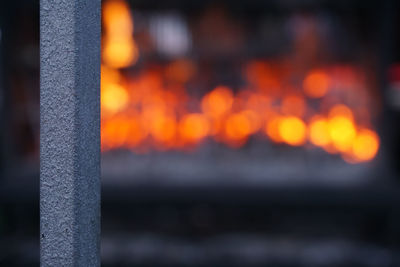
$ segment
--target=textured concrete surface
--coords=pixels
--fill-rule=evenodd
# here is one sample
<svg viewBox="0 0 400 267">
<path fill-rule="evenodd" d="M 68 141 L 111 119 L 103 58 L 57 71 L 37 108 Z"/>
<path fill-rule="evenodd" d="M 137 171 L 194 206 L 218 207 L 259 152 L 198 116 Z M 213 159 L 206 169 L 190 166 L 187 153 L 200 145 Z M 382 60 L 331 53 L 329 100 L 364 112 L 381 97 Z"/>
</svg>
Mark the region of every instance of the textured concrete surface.
<svg viewBox="0 0 400 267">
<path fill-rule="evenodd" d="M 41 83 L 40 102 L 41 129 L 40 136 L 41 146 L 40 186 L 41 254 L 41 266 L 100 266 L 100 260 L 100 67 L 100 61 L 101 5 L 100 0 L 40 0 Z"/>
</svg>

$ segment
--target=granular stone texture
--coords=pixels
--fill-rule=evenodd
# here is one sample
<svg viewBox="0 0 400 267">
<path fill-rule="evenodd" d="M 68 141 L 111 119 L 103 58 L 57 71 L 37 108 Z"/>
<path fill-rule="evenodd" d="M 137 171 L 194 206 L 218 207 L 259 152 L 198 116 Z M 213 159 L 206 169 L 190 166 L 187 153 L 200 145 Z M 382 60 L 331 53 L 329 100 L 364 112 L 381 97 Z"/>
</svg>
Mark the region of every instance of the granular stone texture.
<svg viewBox="0 0 400 267">
<path fill-rule="evenodd" d="M 40 87 L 40 118 L 41 122 L 40 139 L 41 144 L 40 149 L 40 196 L 41 266 L 100 266 L 100 260 L 100 68 L 101 0 L 40 0 Z"/>
</svg>

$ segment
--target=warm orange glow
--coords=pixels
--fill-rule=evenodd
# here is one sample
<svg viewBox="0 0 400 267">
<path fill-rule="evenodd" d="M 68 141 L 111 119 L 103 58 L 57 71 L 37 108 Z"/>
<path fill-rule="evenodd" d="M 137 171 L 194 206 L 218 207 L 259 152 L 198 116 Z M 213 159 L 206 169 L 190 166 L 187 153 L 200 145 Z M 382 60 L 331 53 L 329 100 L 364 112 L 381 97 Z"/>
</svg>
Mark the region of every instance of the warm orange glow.
<svg viewBox="0 0 400 267">
<path fill-rule="evenodd" d="M 255 133 L 260 129 L 261 125 L 261 119 L 258 113 L 252 110 L 245 110 L 241 112 L 247 119 L 250 124 L 250 132 L 251 134 Z"/>
<path fill-rule="evenodd" d="M 279 125 L 282 118 L 279 116 L 274 115 L 272 116 L 267 121 L 266 126 L 264 130 L 266 135 L 274 142 L 277 143 L 279 143 L 283 141 L 279 132 Z"/>
<path fill-rule="evenodd" d="M 261 113 L 261 114 L 271 109 L 271 98 L 266 95 L 267 94 L 257 93 L 252 93 L 248 98 L 245 104 L 245 108 L 249 110 L 252 110 L 259 114 Z"/>
<path fill-rule="evenodd" d="M 129 117 L 125 116 L 115 116 L 112 120 L 102 121 L 101 130 L 102 148 L 106 150 L 114 148 L 126 147 L 133 148 L 137 146 L 147 135 L 143 130 L 139 120 L 134 116 Z"/>
<path fill-rule="evenodd" d="M 207 119 L 204 115 L 199 113 L 194 113 L 196 114 L 188 114 L 183 117 L 180 122 L 179 127 L 179 132 L 181 137 L 186 141 L 190 143 L 198 142 L 200 140 L 207 136 L 209 132 L 209 127 L 210 129 L 209 123 Z"/>
<path fill-rule="evenodd" d="M 194 74 L 196 70 L 196 69 L 195 65 L 190 61 L 185 59 L 182 59 L 174 61 L 168 65 L 165 71 L 165 76 L 166 74 L 167 79 L 180 83 L 184 83 L 191 79 Z"/>
<path fill-rule="evenodd" d="M 322 117 L 317 116 L 313 118 L 312 118 L 311 122 L 309 126 L 309 139 L 311 143 L 317 146 L 324 147 L 325 147 L 331 143 L 331 141 L 328 122 L 326 119 Z"/>
<path fill-rule="evenodd" d="M 338 115 L 331 118 L 328 123 L 329 127 L 329 133 L 333 143 L 336 149 L 343 152 L 348 151 L 351 147 L 356 136 L 356 130 L 352 120 L 342 115 Z"/>
<path fill-rule="evenodd" d="M 365 87 L 355 68 L 344 66 L 320 69 L 311 69 L 303 79 L 294 78 L 289 64 L 255 59 L 245 64 L 242 72 L 244 84 L 237 88 L 230 88 L 222 84 L 213 89 L 198 87 L 206 92 L 202 98 L 188 88 L 202 74 L 195 60 L 188 58 L 173 59 L 165 64 L 155 64 L 150 67 L 139 66 L 127 76 L 119 69 L 131 66 L 137 62 L 140 51 L 133 37 L 134 30 L 133 19 L 129 6 L 124 0 L 106 0 L 103 5 L 103 21 L 101 81 L 101 110 L 102 114 L 101 135 L 102 151 L 124 147 L 136 151 L 179 149 L 194 147 L 206 138 L 237 148 L 243 146 L 251 136 L 263 132 L 271 142 L 297 146 L 304 145 L 307 139 L 314 145 L 322 148 L 329 153 L 338 153 L 347 161 L 352 163 L 372 160 L 377 154 L 379 147 L 379 136 L 372 130 L 360 129 L 360 125 L 370 125 L 370 109 L 361 100 L 353 105 L 348 92 L 339 91 L 337 84 L 345 85 L 347 91 L 354 92 Z M 340 103 L 340 99 L 346 99 L 349 106 Z M 317 99 L 322 98 L 320 103 L 309 98 Z M 303 120 L 309 121 L 307 126 Z"/>
<path fill-rule="evenodd" d="M 300 119 L 299 118 L 292 116 L 288 116 L 290 117 L 285 117 L 280 121 L 279 126 L 279 133 L 283 141 L 290 145 L 297 146 L 304 144 L 306 140 L 306 126 L 304 122 Z"/>
<path fill-rule="evenodd" d="M 368 161 L 374 158 L 376 155 L 378 151 L 379 147 L 379 139 L 378 135 L 374 132 L 370 130 L 366 129 L 362 129 L 358 134 L 353 143 L 352 148 L 353 156 L 359 161 Z"/>
<path fill-rule="evenodd" d="M 329 77 L 325 72 L 316 70 L 318 71 L 313 71 L 308 74 L 304 80 L 303 85 L 304 91 L 306 95 L 312 98 L 320 98 L 324 96 L 328 91 L 330 83 L 330 81 Z"/>
<path fill-rule="evenodd" d="M 179 86 L 185 79 L 169 77 L 170 81 L 177 82 L 178 86 L 166 87 L 163 83 L 163 73 L 167 76 L 168 70 L 152 71 L 142 73 L 133 80 L 126 80 L 119 71 L 102 65 L 102 144 L 102 150 L 124 147 L 141 151 L 149 146 L 161 150 L 177 148 L 181 149 L 185 146 L 198 144 L 205 138 L 209 137 L 218 142 L 222 142 L 236 148 L 245 144 L 251 135 L 257 134 L 262 129 L 270 140 L 275 143 L 284 143 L 294 146 L 304 145 L 307 137 L 311 144 L 321 147 L 329 153 L 340 153 L 344 160 L 353 163 L 368 161 L 375 157 L 379 147 L 379 139 L 376 133 L 371 130 L 361 130 L 357 132 L 358 125 L 353 114 L 353 110 L 342 104 L 335 105 L 324 115 L 319 111 L 308 108 L 306 99 L 301 95 L 291 91 L 282 95 L 281 99 L 272 96 L 265 92 L 253 91 L 248 89 L 240 90 L 235 96 L 230 88 L 223 86 L 219 86 L 204 96 L 201 101 L 197 101 L 187 95 L 183 86 Z M 300 116 L 307 117 L 311 110 L 313 114 L 307 127 Z M 201 112 L 196 113 L 188 112 L 186 107 L 189 102 L 191 108 L 197 109 L 201 108 Z"/>
<path fill-rule="evenodd" d="M 125 1 L 121 0 L 109 0 L 104 3 L 102 8 L 103 12 L 102 16 L 104 27 L 107 32 L 107 34 L 120 36 L 124 35 L 128 35 L 132 34 L 133 30 L 133 22 L 131 14 L 128 5 Z"/>
<path fill-rule="evenodd" d="M 172 141 L 175 136 L 177 128 L 177 123 L 174 117 L 170 116 L 166 116 L 162 114 L 157 114 L 150 122 L 150 133 L 155 140 L 161 142 L 167 142 Z"/>
<path fill-rule="evenodd" d="M 231 140 L 241 140 L 245 139 L 250 135 L 252 127 L 251 123 L 249 119 L 245 114 L 241 113 L 237 113 L 231 115 L 227 118 L 225 128 L 226 136 Z"/>
<path fill-rule="evenodd" d="M 101 87 L 101 104 L 103 109 L 104 107 L 104 110 L 109 112 L 114 113 L 123 109 L 127 106 L 128 102 L 128 94 L 125 88 L 122 86 L 118 84 L 112 83 L 108 83 L 110 84 L 106 84 Z"/>
<path fill-rule="evenodd" d="M 282 101 L 282 107 L 281 105 L 282 112 L 283 114 L 288 115 L 300 117 L 304 116 L 306 104 L 305 103 L 305 99 L 300 95 L 291 94 L 286 96 L 285 96 Z"/>
<path fill-rule="evenodd" d="M 233 102 L 233 94 L 231 90 L 227 87 L 223 86 L 220 86 L 216 88 L 211 92 L 204 97 L 201 104 L 203 112 L 210 116 L 211 117 L 220 117 L 225 114 L 231 109 Z"/>
<path fill-rule="evenodd" d="M 128 40 L 121 39 L 121 40 L 115 39 L 117 40 L 106 40 L 104 44 L 103 53 L 103 61 L 108 65 L 114 68 L 120 68 L 128 66 L 136 62 L 138 56 L 138 52 L 136 46 Z"/>
<path fill-rule="evenodd" d="M 107 84 L 110 83 L 118 83 L 122 80 L 122 76 L 119 71 L 108 67 L 104 65 L 101 65 L 101 84 L 102 86 Z"/>
<path fill-rule="evenodd" d="M 311 144 L 321 147 L 329 153 L 340 153 L 344 160 L 351 163 L 368 161 L 375 157 L 379 146 L 379 139 L 373 130 L 361 130 L 357 132 L 358 125 L 353 114 L 353 110 L 342 104 L 334 105 L 324 116 L 321 112 L 308 108 L 306 99 L 301 95 L 292 91 L 282 94 L 281 98 L 272 97 L 269 93 L 244 89 L 234 95 L 231 89 L 225 86 L 218 86 L 203 97 L 201 102 L 189 97 L 186 93 L 184 87 L 178 84 L 185 82 L 186 78 L 173 76 L 168 69 L 172 65 L 168 65 L 164 71 L 150 71 L 142 73 L 132 81 L 125 80 L 119 71 L 106 66 L 102 66 L 102 149 L 106 150 L 120 147 L 124 147 L 142 151 L 143 147 L 150 146 L 160 150 L 179 148 L 186 145 L 197 144 L 206 137 L 210 137 L 218 142 L 223 142 L 235 148 L 244 145 L 250 136 L 256 134 L 262 129 L 270 140 L 275 143 L 284 143 L 294 146 L 304 145 L 307 137 Z M 163 73 L 169 81 L 178 82 L 172 87 L 166 87 L 163 83 Z M 310 110 L 313 114 L 307 127 L 300 116 L 307 117 Z M 194 113 L 188 112 L 186 108 L 189 102 L 191 108 L 201 108 L 202 112 Z"/>
<path fill-rule="evenodd" d="M 102 59 L 105 64 L 113 68 L 121 68 L 126 67 L 135 63 L 138 57 L 138 50 L 132 36 L 133 32 L 133 21 L 127 3 L 121 0 L 111 0 L 105 2 L 103 6 L 103 19 L 105 31 L 103 38 L 103 50 Z"/>
<path fill-rule="evenodd" d="M 339 104 L 332 107 L 329 112 L 329 117 L 342 116 L 348 118 L 349 120 L 353 120 L 354 118 L 353 112 L 352 112 L 350 108 L 345 105 L 341 104 Z"/>
</svg>

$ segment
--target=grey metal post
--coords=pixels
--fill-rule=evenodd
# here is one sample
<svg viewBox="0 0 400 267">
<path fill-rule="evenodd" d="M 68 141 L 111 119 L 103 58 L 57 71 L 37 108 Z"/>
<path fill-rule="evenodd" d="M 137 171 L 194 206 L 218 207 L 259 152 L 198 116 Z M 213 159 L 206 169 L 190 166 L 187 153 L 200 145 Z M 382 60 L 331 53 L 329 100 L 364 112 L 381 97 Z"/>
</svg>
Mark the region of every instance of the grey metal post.
<svg viewBox="0 0 400 267">
<path fill-rule="evenodd" d="M 41 161 L 40 172 L 40 220 L 41 242 L 41 266 L 100 266 L 100 117 L 100 66 L 101 0 L 40 0 L 40 61 L 41 65 L 40 76 L 40 117 L 41 121 L 40 140 L 40 157 Z"/>
</svg>

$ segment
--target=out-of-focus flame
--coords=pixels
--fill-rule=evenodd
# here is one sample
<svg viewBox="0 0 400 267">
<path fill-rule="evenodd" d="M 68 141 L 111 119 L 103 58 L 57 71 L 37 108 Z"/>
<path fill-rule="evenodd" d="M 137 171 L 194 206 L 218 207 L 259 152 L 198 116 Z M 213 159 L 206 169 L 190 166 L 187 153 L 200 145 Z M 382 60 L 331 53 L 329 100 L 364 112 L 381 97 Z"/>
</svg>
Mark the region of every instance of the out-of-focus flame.
<svg viewBox="0 0 400 267">
<path fill-rule="evenodd" d="M 172 141 L 175 136 L 177 128 L 177 123 L 174 117 L 165 115 L 163 114 L 156 114 L 152 119 L 150 123 L 150 132 L 152 136 L 155 140 L 160 142 L 163 143 L 167 143 L 170 141 Z"/>
<path fill-rule="evenodd" d="M 126 67 L 130 65 L 136 61 L 138 56 L 138 51 L 135 45 L 124 39 L 120 39 L 110 40 L 106 39 L 104 44 L 103 57 L 103 61 L 110 66 L 116 68 L 121 68 Z"/>
<path fill-rule="evenodd" d="M 108 116 L 124 109 L 128 105 L 129 99 L 127 90 L 121 83 L 122 78 L 119 72 L 102 65 L 101 68 L 101 100 L 102 116 Z"/>
<path fill-rule="evenodd" d="M 135 63 L 138 57 L 138 49 L 132 36 L 133 32 L 133 21 L 128 4 L 121 0 L 111 0 L 105 2 L 103 6 L 103 18 L 105 33 L 103 37 L 103 47 L 102 58 L 104 63 L 109 66 L 115 68 L 121 68 L 126 67 Z"/>
<path fill-rule="evenodd" d="M 256 111 L 248 109 L 242 111 L 241 114 L 244 115 L 249 123 L 250 127 L 249 129 L 249 133 L 252 134 L 256 133 L 260 128 L 262 123 L 259 115 Z"/>
<path fill-rule="evenodd" d="M 204 113 L 211 117 L 215 118 L 219 118 L 225 114 L 231 109 L 233 102 L 233 94 L 231 90 L 227 87 L 223 86 L 219 86 L 209 93 L 210 94 L 205 95 L 202 101 L 202 109 Z"/>
<path fill-rule="evenodd" d="M 244 145 L 250 137 L 262 132 L 274 143 L 295 146 L 304 145 L 308 140 L 312 144 L 330 153 L 340 153 L 348 162 L 362 162 L 371 160 L 376 154 L 379 148 L 379 138 L 373 130 L 359 130 L 363 128 L 357 125 L 356 117 L 353 110 L 348 106 L 341 104 L 332 105 L 327 102 L 330 108 L 326 109 L 323 104 L 320 111 L 310 108 L 307 101 L 307 97 L 298 92 L 291 90 L 287 92 L 283 91 L 281 97 L 277 98 L 272 96 L 269 92 L 258 90 L 239 90 L 235 95 L 229 87 L 221 85 L 208 92 L 200 99 L 189 98 L 185 92 L 183 79 L 172 79 L 177 83 L 177 87 L 167 87 L 163 79 L 163 71 L 145 71 L 133 79 L 124 80 L 119 73 L 104 67 L 102 83 L 102 109 L 103 115 L 102 141 L 104 150 L 120 147 L 125 147 L 134 149 L 143 146 L 150 146 L 157 149 L 179 149 L 187 145 L 195 145 L 207 138 L 212 138 L 219 142 L 223 142 L 233 147 L 239 147 Z M 198 112 L 189 112 L 187 108 L 190 102 L 190 107 Z"/>
<path fill-rule="evenodd" d="M 194 113 L 188 114 L 183 116 L 179 124 L 179 132 L 181 137 L 185 142 L 190 143 L 197 143 L 208 135 L 210 126 L 207 117 L 200 113 Z"/>
<path fill-rule="evenodd" d="M 341 116 L 339 117 L 344 117 L 352 121 L 354 118 L 353 113 L 350 108 L 342 104 L 339 104 L 332 107 L 329 112 L 329 117 L 333 118 L 334 117 Z"/>
<path fill-rule="evenodd" d="M 146 129 L 142 125 L 139 117 L 131 114 L 130 116 L 124 115 L 119 115 L 114 117 L 110 120 L 103 120 L 101 126 L 102 150 L 108 150 L 117 147 L 124 147 L 133 148 L 139 145 L 147 136 L 147 132 L 143 131 Z"/>
<path fill-rule="evenodd" d="M 281 107 L 282 111 L 282 113 L 286 115 L 290 115 L 294 116 L 301 117 L 304 115 L 306 107 L 305 101 L 304 97 L 300 95 L 290 94 L 283 98 Z"/>
<path fill-rule="evenodd" d="M 354 157 L 358 162 L 363 161 L 368 161 L 374 158 L 376 155 L 378 151 L 379 147 L 379 139 L 378 135 L 374 132 L 370 130 L 366 129 L 363 129 L 359 131 L 359 132 L 352 145 L 352 153 Z"/>
<path fill-rule="evenodd" d="M 242 144 L 242 142 L 246 141 L 251 132 L 252 127 L 251 123 L 249 119 L 245 114 L 241 113 L 235 113 L 230 115 L 229 115 L 226 120 L 225 129 L 226 137 L 228 142 L 226 143 L 230 144 L 234 145 L 233 146 Z"/>
<path fill-rule="evenodd" d="M 316 71 L 311 71 L 306 77 L 304 80 L 303 85 L 304 91 L 306 95 L 312 98 L 320 98 L 322 97 L 328 92 L 330 80 L 328 75 L 322 71 L 318 70 L 314 70 Z"/>
<path fill-rule="evenodd" d="M 329 131 L 329 125 L 327 119 L 317 115 L 311 119 L 309 126 L 309 139 L 311 143 L 317 146 L 323 147 L 327 147 L 331 142 L 331 139 Z"/>
<path fill-rule="evenodd" d="M 328 123 L 329 131 L 330 136 L 334 145 L 336 149 L 342 152 L 348 151 L 351 147 L 356 136 L 356 130 L 355 126 L 351 120 L 344 116 L 338 115 L 331 118 Z"/>
<path fill-rule="evenodd" d="M 119 111 L 123 109 L 127 106 L 128 102 L 128 94 L 126 90 L 122 85 L 116 84 L 111 83 L 104 86 L 101 91 L 101 99 L 102 107 L 107 111 L 114 113 Z"/>
<path fill-rule="evenodd" d="M 133 26 L 132 19 L 129 7 L 125 1 L 119 0 L 109 0 L 104 3 L 102 7 L 103 12 L 102 17 L 105 29 L 109 35 L 122 36 L 124 35 L 127 36 L 131 35 L 133 31 Z"/>
<path fill-rule="evenodd" d="M 292 116 L 288 116 L 290 117 L 285 117 L 280 121 L 279 126 L 279 133 L 283 141 L 290 145 L 295 146 L 299 146 L 305 143 L 306 139 L 306 126 L 304 122 L 300 119 L 296 117 Z"/>
<path fill-rule="evenodd" d="M 282 116 L 278 115 L 274 115 L 270 118 L 268 119 L 266 124 L 265 131 L 266 134 L 273 142 L 278 143 L 283 142 L 283 140 L 281 136 L 279 128 L 280 128 L 280 123 L 282 119 Z"/>
<path fill-rule="evenodd" d="M 261 60 L 250 61 L 243 69 L 243 85 L 239 88 L 231 88 L 222 84 L 207 92 L 202 97 L 190 95 L 187 89 L 198 69 L 195 61 L 187 58 L 172 60 L 167 64 L 148 69 L 144 68 L 133 76 L 126 76 L 118 69 L 135 64 L 139 53 L 133 37 L 133 21 L 128 5 L 122 0 L 109 0 L 104 3 L 103 12 L 104 32 L 102 58 L 103 62 L 101 75 L 102 151 L 123 147 L 141 152 L 151 149 L 181 149 L 194 146 L 208 139 L 224 143 L 235 148 L 243 146 L 251 138 L 259 138 L 263 135 L 273 143 L 281 145 L 302 146 L 308 142 L 333 154 L 339 154 L 347 161 L 353 163 L 371 161 L 379 151 L 379 138 L 375 131 L 365 128 L 371 117 L 365 98 L 356 99 L 348 97 L 353 93 L 359 95 L 360 91 L 365 85 L 356 68 L 340 65 L 309 70 L 303 79 L 296 76 L 297 83 L 293 83 L 290 68 L 284 63 L 268 62 Z"/>
</svg>

